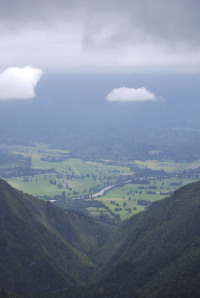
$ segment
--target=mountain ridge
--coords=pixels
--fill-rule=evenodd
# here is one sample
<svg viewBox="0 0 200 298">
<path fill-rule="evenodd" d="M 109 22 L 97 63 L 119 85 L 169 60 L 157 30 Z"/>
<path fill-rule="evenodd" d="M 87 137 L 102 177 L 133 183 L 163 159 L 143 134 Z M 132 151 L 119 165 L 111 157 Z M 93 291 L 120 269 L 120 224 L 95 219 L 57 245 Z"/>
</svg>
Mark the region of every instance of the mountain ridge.
<svg viewBox="0 0 200 298">
<path fill-rule="evenodd" d="M 98 296 L 96 297 L 191 297 L 199 297 L 200 293 L 200 287 L 198 283 L 200 275 L 200 232 L 199 228 L 200 222 L 200 182 L 196 182 L 185 186 L 176 191 L 169 197 L 154 203 L 144 212 L 136 215 L 125 221 L 113 237 L 105 245 L 101 255 L 107 255 L 101 270 L 100 276 L 105 275 L 94 286 L 90 286 L 88 290 L 82 297 L 86 297 L 88 293 L 92 293 L 90 297 Z"/>
<path fill-rule="evenodd" d="M 96 265 L 94 264 L 90 255 L 90 251 L 95 249 L 104 242 L 111 232 L 108 225 L 103 225 L 82 214 L 67 211 L 51 204 L 25 194 L 12 188 L 4 181 L 0 179 L 0 262 L 1 266 L 0 285 L 11 291 L 26 297 L 28 291 L 30 297 L 37 295 L 37 293 L 49 290 L 54 290 L 69 286 L 86 282 L 88 278 L 95 270 Z"/>
<path fill-rule="evenodd" d="M 5 182 L 0 179 L 0 260 L 1 266 L 0 285 L 12 292 L 27 297 L 44 297 L 53 298 L 72 297 L 76 298 L 105 297 L 130 298 L 151 297 L 200 297 L 200 274 L 200 181 L 184 186 L 177 190 L 169 197 L 151 204 L 146 211 L 138 214 L 124 221 L 115 231 L 107 225 L 103 225 L 80 213 L 73 213 L 15 190 Z"/>
</svg>

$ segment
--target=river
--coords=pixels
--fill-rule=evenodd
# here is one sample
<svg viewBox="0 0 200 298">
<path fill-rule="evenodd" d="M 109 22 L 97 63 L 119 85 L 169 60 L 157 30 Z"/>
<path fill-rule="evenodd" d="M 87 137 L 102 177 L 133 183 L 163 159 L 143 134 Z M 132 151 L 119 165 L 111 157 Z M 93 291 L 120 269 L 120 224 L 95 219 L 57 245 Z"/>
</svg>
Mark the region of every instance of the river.
<svg viewBox="0 0 200 298">
<path fill-rule="evenodd" d="M 103 196 L 105 192 L 105 191 L 109 190 L 117 185 L 111 185 L 109 186 L 108 186 L 103 189 L 97 193 L 93 194 L 92 197 L 93 198 L 100 197 L 98 196 Z"/>
<path fill-rule="evenodd" d="M 116 184 L 112 185 L 106 187 L 100 191 L 96 193 L 91 196 L 93 198 L 99 197 L 104 195 L 105 191 L 107 191 L 111 189 L 111 188 L 118 187 L 118 185 Z M 130 180 L 126 181 L 123 182 L 124 185 L 129 183 L 132 181 Z"/>
</svg>

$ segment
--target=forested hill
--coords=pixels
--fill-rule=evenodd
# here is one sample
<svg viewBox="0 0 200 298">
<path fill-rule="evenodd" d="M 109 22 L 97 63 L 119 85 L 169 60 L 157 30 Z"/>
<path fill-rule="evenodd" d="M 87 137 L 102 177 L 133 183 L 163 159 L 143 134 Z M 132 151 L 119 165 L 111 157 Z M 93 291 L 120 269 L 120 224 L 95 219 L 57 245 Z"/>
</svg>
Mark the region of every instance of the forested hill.
<svg viewBox="0 0 200 298">
<path fill-rule="evenodd" d="M 152 204 L 147 211 L 134 216 L 122 224 L 118 232 L 110 240 L 101 251 L 101 260 L 105 262 L 101 272 L 106 274 L 96 285 L 89 288 L 81 297 L 179 297 L 200 297 L 200 223 L 200 182 L 196 182 L 183 187 L 178 190 L 170 197 Z"/>
<path fill-rule="evenodd" d="M 111 237 L 112 227 L 101 224 L 81 214 L 72 212 L 66 211 L 51 204 L 32 197 L 15 190 L 2 180 L 0 180 L 0 286 L 23 297 L 46 297 L 51 298 L 74 297 L 78 298 L 82 297 L 124 297 L 200 297 L 200 195 L 200 182 L 190 184 L 179 189 L 170 197 L 151 204 L 146 211 L 132 217 L 124 222 Z"/>
<path fill-rule="evenodd" d="M 0 287 L 20 295 L 20 297 L 35 297 L 39 294 L 58 289 L 87 282 L 89 276 L 96 271 L 96 266 L 92 260 L 92 252 L 104 243 L 107 239 L 112 231 L 108 225 L 101 224 L 84 215 L 78 213 L 70 212 L 55 206 L 50 203 L 32 197 L 16 190 L 11 187 L 4 181 L 0 179 L 0 283 Z"/>
</svg>

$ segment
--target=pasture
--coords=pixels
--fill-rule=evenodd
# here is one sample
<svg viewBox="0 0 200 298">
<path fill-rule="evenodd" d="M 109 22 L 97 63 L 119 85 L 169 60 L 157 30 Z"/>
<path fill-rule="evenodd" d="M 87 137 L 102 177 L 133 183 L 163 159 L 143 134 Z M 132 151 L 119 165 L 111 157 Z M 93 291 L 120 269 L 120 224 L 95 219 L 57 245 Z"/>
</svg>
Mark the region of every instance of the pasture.
<svg viewBox="0 0 200 298">
<path fill-rule="evenodd" d="M 16 155 L 21 155 L 31 160 L 31 166 L 26 168 L 22 165 L 20 170 L 30 174 L 13 175 L 10 177 L 4 178 L 14 187 L 24 192 L 43 199 L 55 200 L 55 204 L 68 208 L 68 199 L 79 200 L 85 200 L 88 206 L 86 209 L 90 215 L 98 218 L 102 214 L 113 217 L 113 213 L 122 220 L 144 210 L 150 203 L 163 198 L 171 193 L 179 187 L 199 179 L 199 175 L 192 175 L 188 176 L 187 171 L 200 167 L 200 160 L 190 163 L 176 163 L 172 161 L 167 161 L 159 162 L 155 160 L 141 161 L 133 161 L 128 163 L 116 162 L 112 163 L 108 161 L 101 160 L 97 162 L 83 160 L 71 157 L 70 153 L 66 150 L 59 150 L 50 148 L 45 144 L 34 143 L 32 146 L 26 146 L 0 145 L 0 148 L 3 148 Z M 145 169 L 150 169 L 154 171 L 162 170 L 166 172 L 167 177 L 148 177 L 148 182 L 133 183 L 132 179 L 137 176 L 137 172 L 134 172 L 132 165 L 136 165 L 145 172 Z M 93 199 L 92 195 L 111 185 L 115 185 L 115 187 L 106 192 L 103 196 Z M 19 163 L 0 166 L 1 169 L 9 168 L 8 175 L 11 168 L 15 169 L 20 167 Z M 90 206 L 90 201 L 102 202 L 105 205 L 98 207 Z M 180 177 L 172 173 L 180 173 Z"/>
</svg>

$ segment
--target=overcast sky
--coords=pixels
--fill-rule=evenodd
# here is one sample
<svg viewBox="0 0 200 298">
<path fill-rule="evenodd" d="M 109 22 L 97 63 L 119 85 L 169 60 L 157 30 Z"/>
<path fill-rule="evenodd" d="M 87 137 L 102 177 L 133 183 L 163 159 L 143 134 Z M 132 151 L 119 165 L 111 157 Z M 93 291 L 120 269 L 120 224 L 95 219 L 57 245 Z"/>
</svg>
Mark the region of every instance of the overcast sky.
<svg viewBox="0 0 200 298">
<path fill-rule="evenodd" d="M 0 72 L 10 67 L 22 67 L 29 65 L 41 69 L 45 72 L 113 72 L 162 71 L 191 72 L 200 71 L 200 0 L 194 0 L 74 0 L 0 0 Z"/>
</svg>

